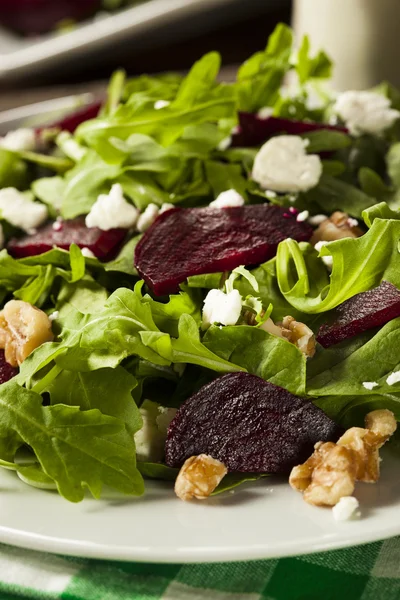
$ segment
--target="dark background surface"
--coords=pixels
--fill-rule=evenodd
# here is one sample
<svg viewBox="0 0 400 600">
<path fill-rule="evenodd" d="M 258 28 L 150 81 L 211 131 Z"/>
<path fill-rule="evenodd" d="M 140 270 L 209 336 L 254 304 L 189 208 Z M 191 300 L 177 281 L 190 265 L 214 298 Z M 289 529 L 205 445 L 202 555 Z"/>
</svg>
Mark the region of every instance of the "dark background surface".
<svg viewBox="0 0 400 600">
<path fill-rule="evenodd" d="M 67 64 L 60 68 L 28 80 L 0 84 L 0 110 L 27 104 L 49 98 L 62 96 L 81 91 L 95 91 L 102 90 L 112 71 L 122 66 L 130 75 L 161 72 L 167 70 L 186 70 L 201 56 L 212 49 L 221 52 L 223 69 L 222 76 L 229 79 L 234 74 L 236 67 L 253 53 L 265 47 L 268 37 L 278 22 L 290 22 L 290 3 L 283 0 L 273 8 L 261 7 L 257 12 L 249 11 L 248 17 L 245 12 L 238 22 L 220 21 L 214 30 L 206 32 L 197 31 L 195 23 L 180 26 L 188 28 L 183 32 L 177 30 L 176 35 L 178 39 L 174 42 L 174 36 L 163 43 L 162 36 L 154 36 L 156 43 L 146 39 L 138 46 L 136 41 L 135 47 L 128 41 L 110 51 L 106 52 L 98 62 L 84 61 L 69 68 Z M 241 0 L 246 3 L 252 0 Z"/>
</svg>

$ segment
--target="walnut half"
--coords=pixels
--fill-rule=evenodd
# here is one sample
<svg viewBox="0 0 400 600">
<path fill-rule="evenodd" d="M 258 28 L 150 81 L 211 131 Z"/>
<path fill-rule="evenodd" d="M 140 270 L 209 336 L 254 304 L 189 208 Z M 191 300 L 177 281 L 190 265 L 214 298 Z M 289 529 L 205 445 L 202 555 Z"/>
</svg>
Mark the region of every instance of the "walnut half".
<svg viewBox="0 0 400 600">
<path fill-rule="evenodd" d="M 181 499 L 187 501 L 193 498 L 202 499 L 208 498 L 226 474 L 228 470 L 223 463 L 205 454 L 191 457 L 187 459 L 181 468 L 175 483 L 175 493 Z"/>
<path fill-rule="evenodd" d="M 5 350 L 5 358 L 8 363 L 15 367 L 20 365 L 27 357 L 34 350 L 44 342 L 52 341 L 54 337 L 51 328 L 52 324 L 48 316 L 42 311 L 29 303 L 18 300 L 11 300 L 4 307 L 0 314 L 0 348 Z"/>
<path fill-rule="evenodd" d="M 261 325 L 262 329 L 275 336 L 284 338 L 295 345 L 306 357 L 310 357 L 314 356 L 316 343 L 313 331 L 306 324 L 296 321 L 292 316 L 286 316 L 281 323 L 274 323 L 270 317 Z"/>
<path fill-rule="evenodd" d="M 314 245 L 318 242 L 322 241 L 326 241 L 328 242 L 349 237 L 352 238 L 360 237 L 364 232 L 359 228 L 356 220 L 350 218 L 348 214 L 338 211 L 336 211 L 328 218 L 322 221 L 316 230 L 315 230 L 310 242 Z"/>
<path fill-rule="evenodd" d="M 318 442 L 315 446 L 315 450 L 312 456 L 303 464 L 293 468 L 288 481 L 293 488 L 302 492 L 305 501 L 311 504 L 319 506 L 335 506 L 342 497 L 349 496 L 353 493 L 356 481 L 373 483 L 379 479 L 379 450 L 396 430 L 397 422 L 392 412 L 385 409 L 370 412 L 366 417 L 365 422 L 366 428 L 353 427 L 346 431 L 336 444 L 331 442 Z"/>
</svg>

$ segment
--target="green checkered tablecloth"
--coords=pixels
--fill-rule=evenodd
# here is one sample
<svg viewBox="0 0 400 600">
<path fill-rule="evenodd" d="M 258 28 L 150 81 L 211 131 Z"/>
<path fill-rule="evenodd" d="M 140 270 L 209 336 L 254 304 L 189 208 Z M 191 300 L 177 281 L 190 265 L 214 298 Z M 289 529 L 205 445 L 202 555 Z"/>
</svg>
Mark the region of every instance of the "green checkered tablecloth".
<svg viewBox="0 0 400 600">
<path fill-rule="evenodd" d="M 16 600 L 22 598 L 77 600 L 303 600 L 400 600 L 400 536 L 381 542 L 341 550 L 290 558 L 245 562 L 192 565 L 161 565 L 79 559 L 52 555 L 0 545 L 0 600 Z"/>
</svg>

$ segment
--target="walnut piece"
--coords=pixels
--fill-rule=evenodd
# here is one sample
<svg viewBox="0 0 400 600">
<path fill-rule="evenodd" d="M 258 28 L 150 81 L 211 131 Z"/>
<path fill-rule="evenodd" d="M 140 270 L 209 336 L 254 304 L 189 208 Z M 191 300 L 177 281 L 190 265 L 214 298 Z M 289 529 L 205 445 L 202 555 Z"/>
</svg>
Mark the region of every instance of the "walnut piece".
<svg viewBox="0 0 400 600">
<path fill-rule="evenodd" d="M 323 241 L 333 241 L 347 237 L 354 238 L 360 237 L 364 232 L 359 228 L 356 220 L 349 218 L 348 214 L 338 211 L 336 211 L 328 218 L 323 221 L 314 232 L 312 237 L 310 243 L 314 245 L 318 242 Z"/>
<path fill-rule="evenodd" d="M 15 367 L 20 365 L 27 357 L 34 350 L 43 343 L 48 341 L 52 341 L 54 337 L 51 328 L 52 324 L 48 316 L 42 311 L 29 303 L 18 300 L 11 300 L 4 307 L 0 314 L 0 348 L 5 350 L 5 358 L 8 363 Z"/>
<path fill-rule="evenodd" d="M 197 456 L 193 456 L 187 459 L 180 470 L 175 483 L 175 493 L 181 499 L 187 501 L 193 498 L 202 499 L 208 498 L 226 474 L 228 470 L 223 463 L 206 454 L 202 454 Z"/>
<path fill-rule="evenodd" d="M 396 430 L 397 422 L 392 412 L 385 409 L 370 412 L 365 419 L 366 429 L 353 427 L 346 431 L 336 444 L 332 442 L 318 442 L 312 455 L 304 464 L 294 467 L 291 472 L 289 479 L 291 487 L 303 493 L 304 500 L 311 504 L 319 506 L 334 506 L 339 502 L 340 498 L 352 495 L 356 481 L 360 481 L 373 483 L 379 479 L 379 450 Z"/>
<path fill-rule="evenodd" d="M 316 344 L 314 334 L 312 330 L 302 322 L 297 322 L 292 316 L 286 316 L 281 323 L 274 323 L 272 319 L 268 318 L 261 326 L 262 329 L 275 336 L 284 338 L 298 347 L 301 352 L 307 357 L 312 357 L 315 353 L 315 348 Z"/>
</svg>

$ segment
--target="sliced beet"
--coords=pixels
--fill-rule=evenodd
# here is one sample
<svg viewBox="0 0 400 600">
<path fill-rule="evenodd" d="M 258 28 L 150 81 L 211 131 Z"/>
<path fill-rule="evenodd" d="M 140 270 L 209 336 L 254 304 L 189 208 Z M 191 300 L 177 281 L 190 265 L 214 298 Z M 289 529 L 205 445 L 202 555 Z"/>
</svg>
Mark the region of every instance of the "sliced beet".
<svg viewBox="0 0 400 600">
<path fill-rule="evenodd" d="M 289 237 L 299 241 L 307 241 L 312 236 L 312 229 L 306 222 L 296 222 L 296 215 L 279 206 L 268 204 L 260 204 L 230 208 L 212 208 L 174 209 L 161 214 L 140 240 L 135 250 L 135 265 L 140 274 L 156 295 L 163 295 L 177 292 L 180 284 L 189 276 L 231 270 L 241 265 L 257 265 L 274 256 L 279 242 Z"/>
<path fill-rule="evenodd" d="M 60 221 L 56 229 L 51 222 L 42 227 L 35 233 L 31 235 L 26 235 L 20 238 L 12 238 L 7 245 L 8 252 L 15 258 L 20 258 L 42 254 L 56 247 L 63 249 L 68 250 L 72 242 L 81 248 L 85 247 L 92 251 L 95 256 L 101 260 L 109 260 L 117 253 L 126 235 L 126 229 L 112 229 L 105 231 L 98 228 L 87 228 L 83 217 L 72 220 Z"/>
<path fill-rule="evenodd" d="M 101 102 L 95 102 L 66 115 L 65 117 L 48 125 L 40 127 L 35 130 L 39 133 L 49 128 L 56 128 L 73 133 L 80 124 L 90 119 L 94 119 L 98 114 L 102 105 Z"/>
<path fill-rule="evenodd" d="M 348 133 L 347 129 L 342 127 L 321 123 L 294 120 L 277 117 L 272 117 L 263 118 L 259 117 L 255 114 L 244 112 L 239 112 L 239 128 L 238 132 L 232 135 L 232 141 L 231 145 L 234 147 L 239 146 L 244 147 L 257 146 L 268 140 L 272 136 L 282 133 L 293 135 L 302 135 L 302 134 L 325 129 L 338 131 Z"/>
<path fill-rule="evenodd" d="M 5 359 L 5 355 L 4 350 L 0 349 L 0 385 L 8 381 L 14 377 L 18 374 L 18 369 L 10 365 Z"/>
<path fill-rule="evenodd" d="M 391 320 L 400 316 L 400 290 L 391 283 L 384 281 L 377 287 L 372 290 L 358 294 L 346 301 L 336 308 L 330 322 L 322 325 L 318 331 L 317 340 L 322 346 L 326 348 L 365 331 L 383 325 Z"/>
<path fill-rule="evenodd" d="M 181 406 L 169 427 L 165 450 L 167 466 L 180 467 L 188 457 L 205 453 L 224 463 L 229 471 L 267 473 L 289 473 L 292 467 L 305 461 L 313 452 L 314 444 L 320 441 L 336 441 L 343 431 L 323 412 L 309 401 L 295 396 L 285 390 L 251 374 L 241 372 L 224 375 L 204 386 Z"/>
</svg>

